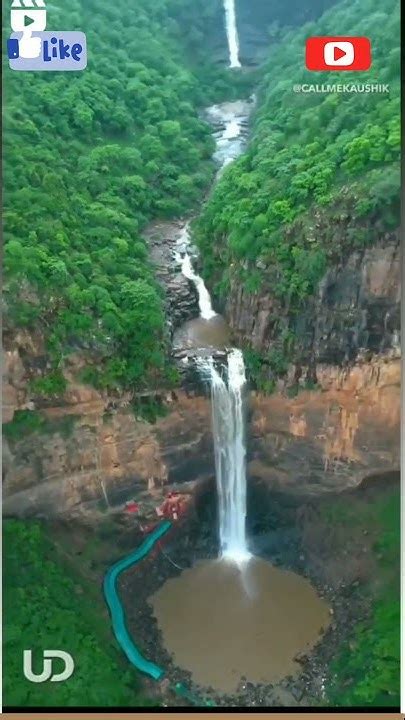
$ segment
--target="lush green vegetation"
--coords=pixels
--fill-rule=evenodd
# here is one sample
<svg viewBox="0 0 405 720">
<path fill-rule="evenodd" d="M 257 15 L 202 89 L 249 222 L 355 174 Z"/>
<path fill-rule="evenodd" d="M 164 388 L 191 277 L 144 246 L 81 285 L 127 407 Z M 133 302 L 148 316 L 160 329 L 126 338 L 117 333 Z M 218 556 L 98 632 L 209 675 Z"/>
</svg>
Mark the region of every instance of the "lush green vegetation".
<svg viewBox="0 0 405 720">
<path fill-rule="evenodd" d="M 397 228 L 399 221 L 400 88 L 399 3 L 395 0 L 385 0 L 377 6 L 370 0 L 346 0 L 328 11 L 318 20 L 282 35 L 281 43 L 272 47 L 259 95 L 259 107 L 255 118 L 253 138 L 247 153 L 227 169 L 195 227 L 196 238 L 202 253 L 206 276 L 219 295 L 226 297 L 230 286 L 242 284 L 246 292 L 269 291 L 290 313 L 313 293 L 329 262 L 344 255 L 347 251 L 374 242 L 377 234 Z M 311 73 L 304 68 L 305 38 L 314 35 L 335 35 L 338 29 L 341 35 L 367 35 L 372 41 L 373 63 L 369 73 Z M 390 94 L 361 93 L 323 94 L 293 92 L 293 85 L 331 83 L 346 84 L 389 83 Z"/>
<path fill-rule="evenodd" d="M 48 6 L 48 26 L 82 29 L 88 34 L 89 67 L 82 73 L 6 73 L 5 152 L 5 226 L 7 241 L 5 253 L 7 325 L 40 329 L 45 333 L 54 368 L 32 389 L 45 396 L 63 392 L 63 363 L 72 350 L 84 351 L 93 364 L 86 379 L 101 387 L 114 388 L 124 385 L 136 388 L 170 382 L 165 351 L 164 321 L 161 298 L 140 232 L 149 219 L 179 217 L 199 201 L 214 172 L 210 159 L 214 147 L 209 128 L 197 115 L 204 93 L 197 79 L 187 70 L 179 38 L 186 18 L 181 16 L 179 3 L 168 0 L 102 3 L 102 12 L 96 0 L 73 0 L 66 6 Z"/>
<path fill-rule="evenodd" d="M 357 628 L 354 636 L 340 648 L 331 668 L 334 678 L 328 693 L 330 704 L 334 706 L 399 706 L 400 678 L 400 599 L 399 584 L 400 512 L 400 494 L 398 490 L 393 491 L 387 490 L 378 501 L 370 504 L 358 503 L 350 509 L 347 503 L 340 501 L 339 506 L 340 512 L 338 521 L 334 516 L 330 521 L 348 524 L 374 529 L 376 536 L 373 549 L 377 562 L 378 575 L 374 579 L 374 587 L 367 586 L 365 592 L 375 594 L 370 619 Z"/>
<path fill-rule="evenodd" d="M 34 706 L 113 706 L 122 707 L 145 705 L 139 692 L 136 673 L 128 668 L 115 649 L 109 629 L 109 620 L 97 588 L 80 576 L 74 577 L 70 568 L 64 566 L 62 560 L 40 523 L 9 520 L 4 523 L 4 613 L 6 620 L 4 631 L 4 701 L 6 705 Z M 33 650 L 33 670 L 39 673 L 41 665 L 35 664 L 35 657 L 42 658 L 43 649 L 66 649 L 74 658 L 75 670 L 70 679 L 61 683 L 30 683 L 22 674 L 23 649 Z M 62 670 L 55 660 L 55 672 Z"/>
<path fill-rule="evenodd" d="M 67 7 L 48 6 L 49 26 L 85 30 L 88 39 L 89 67 L 79 74 L 7 73 L 5 123 L 6 329 L 27 328 L 44 334 L 52 368 L 29 384 L 35 398 L 56 398 L 65 392 L 64 364 L 73 351 L 85 354 L 89 363 L 78 379 L 104 389 L 150 389 L 175 383 L 178 377 L 168 363 L 162 299 L 142 236 L 142 228 L 154 218 L 178 218 L 197 205 L 213 177 L 211 129 L 198 118 L 199 106 L 248 93 L 255 76 L 219 70 L 205 57 L 206 30 L 218 22 L 217 0 L 116 0 L 112 3 L 93 0 L 69 0 Z M 247 153 L 225 171 L 194 229 L 208 280 L 222 298 L 234 284 L 248 291 L 271 290 L 283 310 L 296 313 L 316 288 L 329 262 L 355 248 L 362 248 L 398 225 L 399 171 L 399 21 L 397 0 L 384 0 L 378 7 L 369 0 L 346 0 L 315 22 L 286 34 L 272 28 L 279 44 L 272 47 L 261 85 L 252 141 Z M 116 653 L 99 590 L 66 566 L 39 523 L 7 520 L 4 527 L 5 648 L 5 703 L 29 706 L 141 706 L 136 676 Z M 379 538 L 374 546 L 380 576 L 370 617 L 338 651 L 328 698 L 332 705 L 395 705 L 399 698 L 399 602 L 396 578 L 399 541 L 398 494 L 390 494 L 378 507 Z M 334 34 L 369 35 L 373 46 L 373 68 L 365 74 L 309 73 L 304 69 L 303 50 L 306 36 Z M 21 674 L 22 653 L 27 647 L 40 654 L 44 648 L 66 648 L 75 658 L 76 671 L 68 683 L 30 684 Z M 280 344 L 270 348 L 265 357 L 249 349 L 245 355 L 249 374 L 262 379 L 262 390 L 272 392 L 276 378 L 286 373 L 295 338 L 290 328 L 280 325 Z M 11 443 L 30 433 L 72 432 L 73 416 L 50 422 L 37 411 L 20 410 L 3 430 Z M 390 83 L 390 94 L 293 94 L 294 83 Z M 130 410 L 153 423 L 165 411 L 161 403 L 139 393 Z"/>
</svg>

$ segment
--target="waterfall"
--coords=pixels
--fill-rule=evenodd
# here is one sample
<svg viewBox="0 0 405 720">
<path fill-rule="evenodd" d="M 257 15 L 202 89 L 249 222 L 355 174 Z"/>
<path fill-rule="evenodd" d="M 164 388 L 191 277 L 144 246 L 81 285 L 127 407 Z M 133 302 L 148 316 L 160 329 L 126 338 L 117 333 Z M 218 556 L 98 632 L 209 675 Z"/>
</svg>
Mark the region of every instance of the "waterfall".
<svg viewBox="0 0 405 720">
<path fill-rule="evenodd" d="M 208 373 L 211 387 L 213 428 L 217 488 L 219 511 L 219 532 L 221 556 L 240 562 L 248 560 L 250 555 L 247 549 L 246 530 L 246 457 L 243 403 L 243 393 L 246 381 L 243 353 L 235 348 L 228 355 L 226 381 L 215 367 L 213 359 L 201 360 L 200 365 L 204 374 Z"/>
<path fill-rule="evenodd" d="M 235 68 L 242 67 L 239 58 L 239 42 L 236 19 L 236 11 L 235 4 L 236 0 L 224 0 L 227 40 L 228 38 L 229 53 L 230 67 Z"/>
<path fill-rule="evenodd" d="M 246 529 L 246 458 L 243 396 L 246 380 L 244 361 L 242 351 L 233 348 L 228 354 L 225 380 L 215 366 L 213 357 L 196 357 L 196 363 L 204 378 L 208 378 L 211 390 L 214 446 L 219 515 L 220 556 L 241 563 L 251 558 L 247 548 Z M 203 280 L 194 270 L 190 250 L 190 240 L 189 222 L 182 229 L 176 244 L 175 259 L 180 264 L 183 275 L 193 282 L 198 294 L 200 317 L 207 322 L 217 315 L 213 309 L 210 295 Z M 237 118 L 231 117 L 226 120 L 225 127 L 217 144 L 224 140 L 229 142 L 240 137 L 242 126 Z M 234 4 L 225 0 L 227 8 L 233 7 L 233 24 L 227 20 L 227 26 L 233 27 L 233 41 L 230 40 L 231 62 L 238 62 L 238 51 Z M 233 159 L 233 153 L 231 157 L 223 156 L 220 169 Z M 188 357 L 183 359 L 188 364 Z"/>
<path fill-rule="evenodd" d="M 197 290 L 200 313 L 201 318 L 205 320 L 209 320 L 216 316 L 216 314 L 212 307 L 211 297 L 202 278 L 196 274 L 193 268 L 191 259 L 188 251 L 190 240 L 188 223 L 184 227 L 177 243 L 176 259 L 181 265 L 182 274 L 193 282 Z"/>
<path fill-rule="evenodd" d="M 243 402 L 243 393 L 246 382 L 245 368 L 242 351 L 233 348 L 228 354 L 226 380 L 215 367 L 213 357 L 197 358 L 197 363 L 204 376 L 208 375 L 211 389 L 213 430 L 216 476 L 219 511 L 219 529 L 221 556 L 241 563 L 251 557 L 247 549 L 245 524 L 246 520 L 246 461 Z M 198 294 L 201 319 L 209 320 L 217 315 L 212 308 L 211 298 L 202 278 L 195 273 L 188 250 L 190 240 L 187 224 L 183 229 L 178 242 L 176 256 L 181 265 L 182 273 L 194 283 Z"/>
</svg>

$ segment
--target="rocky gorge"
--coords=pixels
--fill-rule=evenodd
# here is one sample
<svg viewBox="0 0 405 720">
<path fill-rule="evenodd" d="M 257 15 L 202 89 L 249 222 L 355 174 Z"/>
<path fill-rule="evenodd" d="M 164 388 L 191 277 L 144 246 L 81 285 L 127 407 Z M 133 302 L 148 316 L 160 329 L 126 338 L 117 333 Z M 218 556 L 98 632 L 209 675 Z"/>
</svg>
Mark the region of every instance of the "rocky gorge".
<svg viewBox="0 0 405 720">
<path fill-rule="evenodd" d="M 116 402 L 92 389 L 73 382 L 60 405 L 41 409 L 49 424 L 45 430 L 4 440 L 4 512 L 12 514 L 52 516 L 104 510 L 107 496 L 111 505 L 123 506 L 125 500 L 134 497 L 153 507 L 164 493 L 175 487 L 187 493 L 214 474 L 209 398 L 202 394 L 188 393 L 181 389 L 162 398 L 168 413 L 152 425 L 136 417 L 123 398 Z M 288 398 L 281 390 L 268 397 L 255 392 L 250 401 L 249 424 L 249 477 L 262 479 L 271 487 L 287 491 L 325 492 L 355 486 L 365 477 L 379 471 L 390 471 L 399 468 L 399 398 L 400 360 L 397 353 L 393 353 L 360 362 L 347 369 L 323 365 L 317 367 L 319 385 L 316 390 L 302 390 L 295 398 Z M 17 349 L 6 352 L 7 374 L 4 394 L 8 416 L 31 403 L 25 387 L 26 373 Z M 62 418 L 71 418 L 71 427 L 57 427 Z"/>
<path fill-rule="evenodd" d="M 292 362 L 270 395 L 255 389 L 250 395 L 248 417 L 248 476 L 280 491 L 312 494 L 343 490 L 360 484 L 363 478 L 377 472 L 388 472 L 399 469 L 400 378 L 399 317 L 399 247 L 397 234 L 379 238 L 374 246 L 364 251 L 355 251 L 329 269 L 319 285 L 319 291 L 297 321 L 295 333 L 298 338 L 297 361 Z M 131 392 L 113 396 L 77 381 L 84 361 L 77 352 L 66 360 L 67 389 L 57 402 L 36 398 L 29 389 L 31 380 L 43 373 L 48 361 L 42 337 L 22 331 L 6 335 L 3 394 L 5 431 L 4 446 L 4 510 L 7 514 L 52 516 L 91 515 L 122 509 L 128 499 L 139 500 L 146 516 L 151 516 L 165 493 L 174 489 L 191 495 L 214 475 L 213 445 L 209 394 L 193 370 L 192 352 L 174 349 L 182 382 L 175 390 L 140 394 L 136 411 Z M 156 223 L 145 233 L 154 265 L 165 294 L 169 336 L 198 315 L 198 299 L 194 284 L 182 274 L 176 254 L 185 220 L 172 223 Z M 286 318 L 270 293 L 262 292 L 246 294 L 242 286 L 233 285 L 224 310 L 234 342 L 262 351 L 271 346 L 273 327 Z M 211 109 L 209 113 L 216 138 L 218 162 L 226 162 L 240 152 L 246 139 L 250 106 L 236 103 Z M 8 423 L 28 411 L 41 413 L 40 427 L 8 433 Z M 138 404 L 151 399 L 163 410 L 154 423 L 143 420 Z M 240 128 L 221 143 L 222 133 L 236 119 Z"/>
</svg>

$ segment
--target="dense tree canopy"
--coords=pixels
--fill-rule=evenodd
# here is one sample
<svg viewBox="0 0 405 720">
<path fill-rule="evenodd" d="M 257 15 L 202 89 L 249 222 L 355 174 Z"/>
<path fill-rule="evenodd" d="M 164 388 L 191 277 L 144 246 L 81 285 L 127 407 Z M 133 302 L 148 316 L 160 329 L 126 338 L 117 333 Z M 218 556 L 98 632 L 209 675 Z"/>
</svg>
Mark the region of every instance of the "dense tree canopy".
<svg viewBox="0 0 405 720">
<path fill-rule="evenodd" d="M 162 302 L 140 232 L 149 219 L 178 217 L 195 204 L 212 176 L 211 157 L 213 145 L 209 127 L 198 118 L 197 105 L 201 98 L 201 88 L 182 60 L 174 8 L 166 0 L 102 3 L 102 11 L 96 0 L 73 0 L 65 7 L 48 6 L 48 27 L 80 29 L 87 33 L 89 61 L 87 70 L 77 73 L 7 73 L 5 125 L 5 224 L 7 243 L 5 251 L 7 320 L 12 327 L 34 327 L 44 330 L 54 363 L 54 383 L 46 382 L 45 390 L 61 388 L 60 370 L 62 359 L 73 349 L 82 348 L 98 357 L 98 368 L 91 371 L 92 380 L 105 388 L 159 382 L 166 372 Z"/>
<path fill-rule="evenodd" d="M 400 593 L 399 589 L 400 507 L 400 489 L 387 487 L 379 500 L 351 504 L 342 499 L 337 501 L 334 515 L 326 518 L 334 526 L 338 518 L 347 526 L 363 527 L 375 537 L 373 549 L 379 581 L 363 590 L 372 597 L 372 605 L 366 622 L 359 623 L 350 637 L 342 642 L 331 664 L 331 677 L 326 691 L 330 706 L 361 707 L 369 706 L 386 707 L 400 706 Z"/>
<path fill-rule="evenodd" d="M 7 621 L 4 631 L 4 660 L 6 671 L 4 679 L 4 696 L 6 704 L 28 707 L 49 706 L 101 706 L 134 707 L 146 704 L 138 690 L 139 680 L 136 672 L 122 661 L 117 648 L 113 647 L 108 620 L 97 587 L 78 573 L 74 574 L 70 566 L 63 567 L 63 561 L 40 523 L 7 520 L 4 527 L 4 610 Z M 72 655 L 75 665 L 74 673 L 68 682 L 30 683 L 22 675 L 23 650 L 31 649 L 33 653 L 33 670 L 40 673 L 40 660 L 44 649 L 64 649 Z M 55 668 L 60 673 L 64 666 Z"/>
<path fill-rule="evenodd" d="M 399 63 L 399 5 L 397 0 L 385 0 L 376 7 L 372 0 L 348 0 L 332 8 L 318 20 L 283 35 L 279 44 L 272 47 L 260 91 L 253 138 L 247 153 L 226 170 L 195 229 L 204 262 L 206 277 L 225 295 L 232 277 L 243 283 L 248 291 L 254 292 L 268 283 L 281 301 L 300 302 L 313 292 L 326 267 L 327 259 L 339 249 L 317 237 L 315 220 L 324 217 L 335 223 L 344 217 L 352 229 L 350 247 L 374 241 L 375 235 L 369 225 L 385 230 L 398 227 L 400 130 Z M 373 47 L 373 62 L 370 72 L 310 72 L 305 69 L 304 58 L 305 38 L 315 35 L 337 35 L 368 35 Z M 294 93 L 293 87 L 304 83 L 389 84 L 389 93 Z"/>
</svg>

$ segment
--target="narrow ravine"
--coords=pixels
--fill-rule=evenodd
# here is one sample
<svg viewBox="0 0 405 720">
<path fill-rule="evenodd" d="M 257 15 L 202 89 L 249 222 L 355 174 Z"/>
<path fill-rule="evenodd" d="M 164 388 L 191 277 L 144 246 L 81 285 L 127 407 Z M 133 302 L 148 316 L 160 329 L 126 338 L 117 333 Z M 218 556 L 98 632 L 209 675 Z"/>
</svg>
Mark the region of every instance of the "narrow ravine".
<svg viewBox="0 0 405 720">
<path fill-rule="evenodd" d="M 247 546 L 246 529 L 246 455 L 244 417 L 244 392 L 246 381 L 243 353 L 238 348 L 229 348 L 225 362 L 218 364 L 212 354 L 207 353 L 207 336 L 213 346 L 218 328 L 222 328 L 224 340 L 229 335 L 225 321 L 215 312 L 209 292 L 203 280 L 194 269 L 189 225 L 187 221 L 178 238 L 175 259 L 180 264 L 183 275 L 193 283 L 197 292 L 200 317 L 187 323 L 188 333 L 192 330 L 194 337 L 194 357 L 197 369 L 210 386 L 211 392 L 213 434 L 219 514 L 220 556 L 238 563 L 247 561 L 250 557 Z M 238 104 L 234 109 L 226 105 L 210 107 L 207 113 L 212 122 L 221 122 L 221 129 L 216 138 L 217 149 L 215 157 L 218 163 L 217 179 L 224 167 L 234 160 L 243 150 L 242 134 L 245 123 L 243 117 L 237 115 Z M 176 339 L 186 338 L 181 328 Z"/>
<path fill-rule="evenodd" d="M 177 667 L 191 673 L 195 689 L 203 695 L 210 686 L 223 693 L 236 693 L 244 676 L 254 683 L 271 683 L 280 681 L 289 674 L 297 673 L 296 655 L 311 650 L 329 623 L 328 607 L 305 578 L 278 569 L 250 552 L 247 534 L 247 483 L 245 422 L 246 374 L 242 350 L 232 346 L 226 321 L 216 312 L 207 287 L 196 269 L 198 255 L 191 244 L 190 221 L 186 221 L 179 231 L 174 252 L 174 259 L 184 276 L 194 287 L 198 301 L 199 316 L 191 319 L 178 328 L 174 336 L 174 350 L 182 354 L 181 362 L 191 363 L 210 389 L 212 413 L 212 431 L 215 461 L 215 479 L 217 502 L 218 554 L 216 558 L 209 554 L 162 585 L 149 601 L 163 637 L 164 646 L 169 650 Z M 217 179 L 225 167 L 243 151 L 245 121 L 226 105 L 210 108 L 207 113 L 213 123 L 220 123 L 216 135 Z M 277 646 L 277 653 L 273 656 L 268 649 Z M 215 653 L 218 642 L 222 650 Z"/>
<path fill-rule="evenodd" d="M 191 356 L 208 356 L 214 352 L 223 350 L 230 345 L 230 331 L 224 318 L 216 312 L 204 282 L 195 269 L 197 254 L 191 243 L 190 221 L 186 220 L 176 232 L 172 254 L 170 260 L 174 272 L 180 269 L 182 276 L 192 282 L 197 296 L 199 315 L 188 319 L 177 327 L 174 334 L 173 345 L 175 352 L 186 360 Z M 212 106 L 206 109 L 204 117 L 213 126 L 213 134 L 216 144 L 216 149 L 213 157 L 217 165 L 216 182 L 219 179 L 223 170 L 227 166 L 243 153 L 247 143 L 249 118 L 255 103 L 255 98 L 253 95 L 249 101 L 228 102 Z"/>
</svg>

